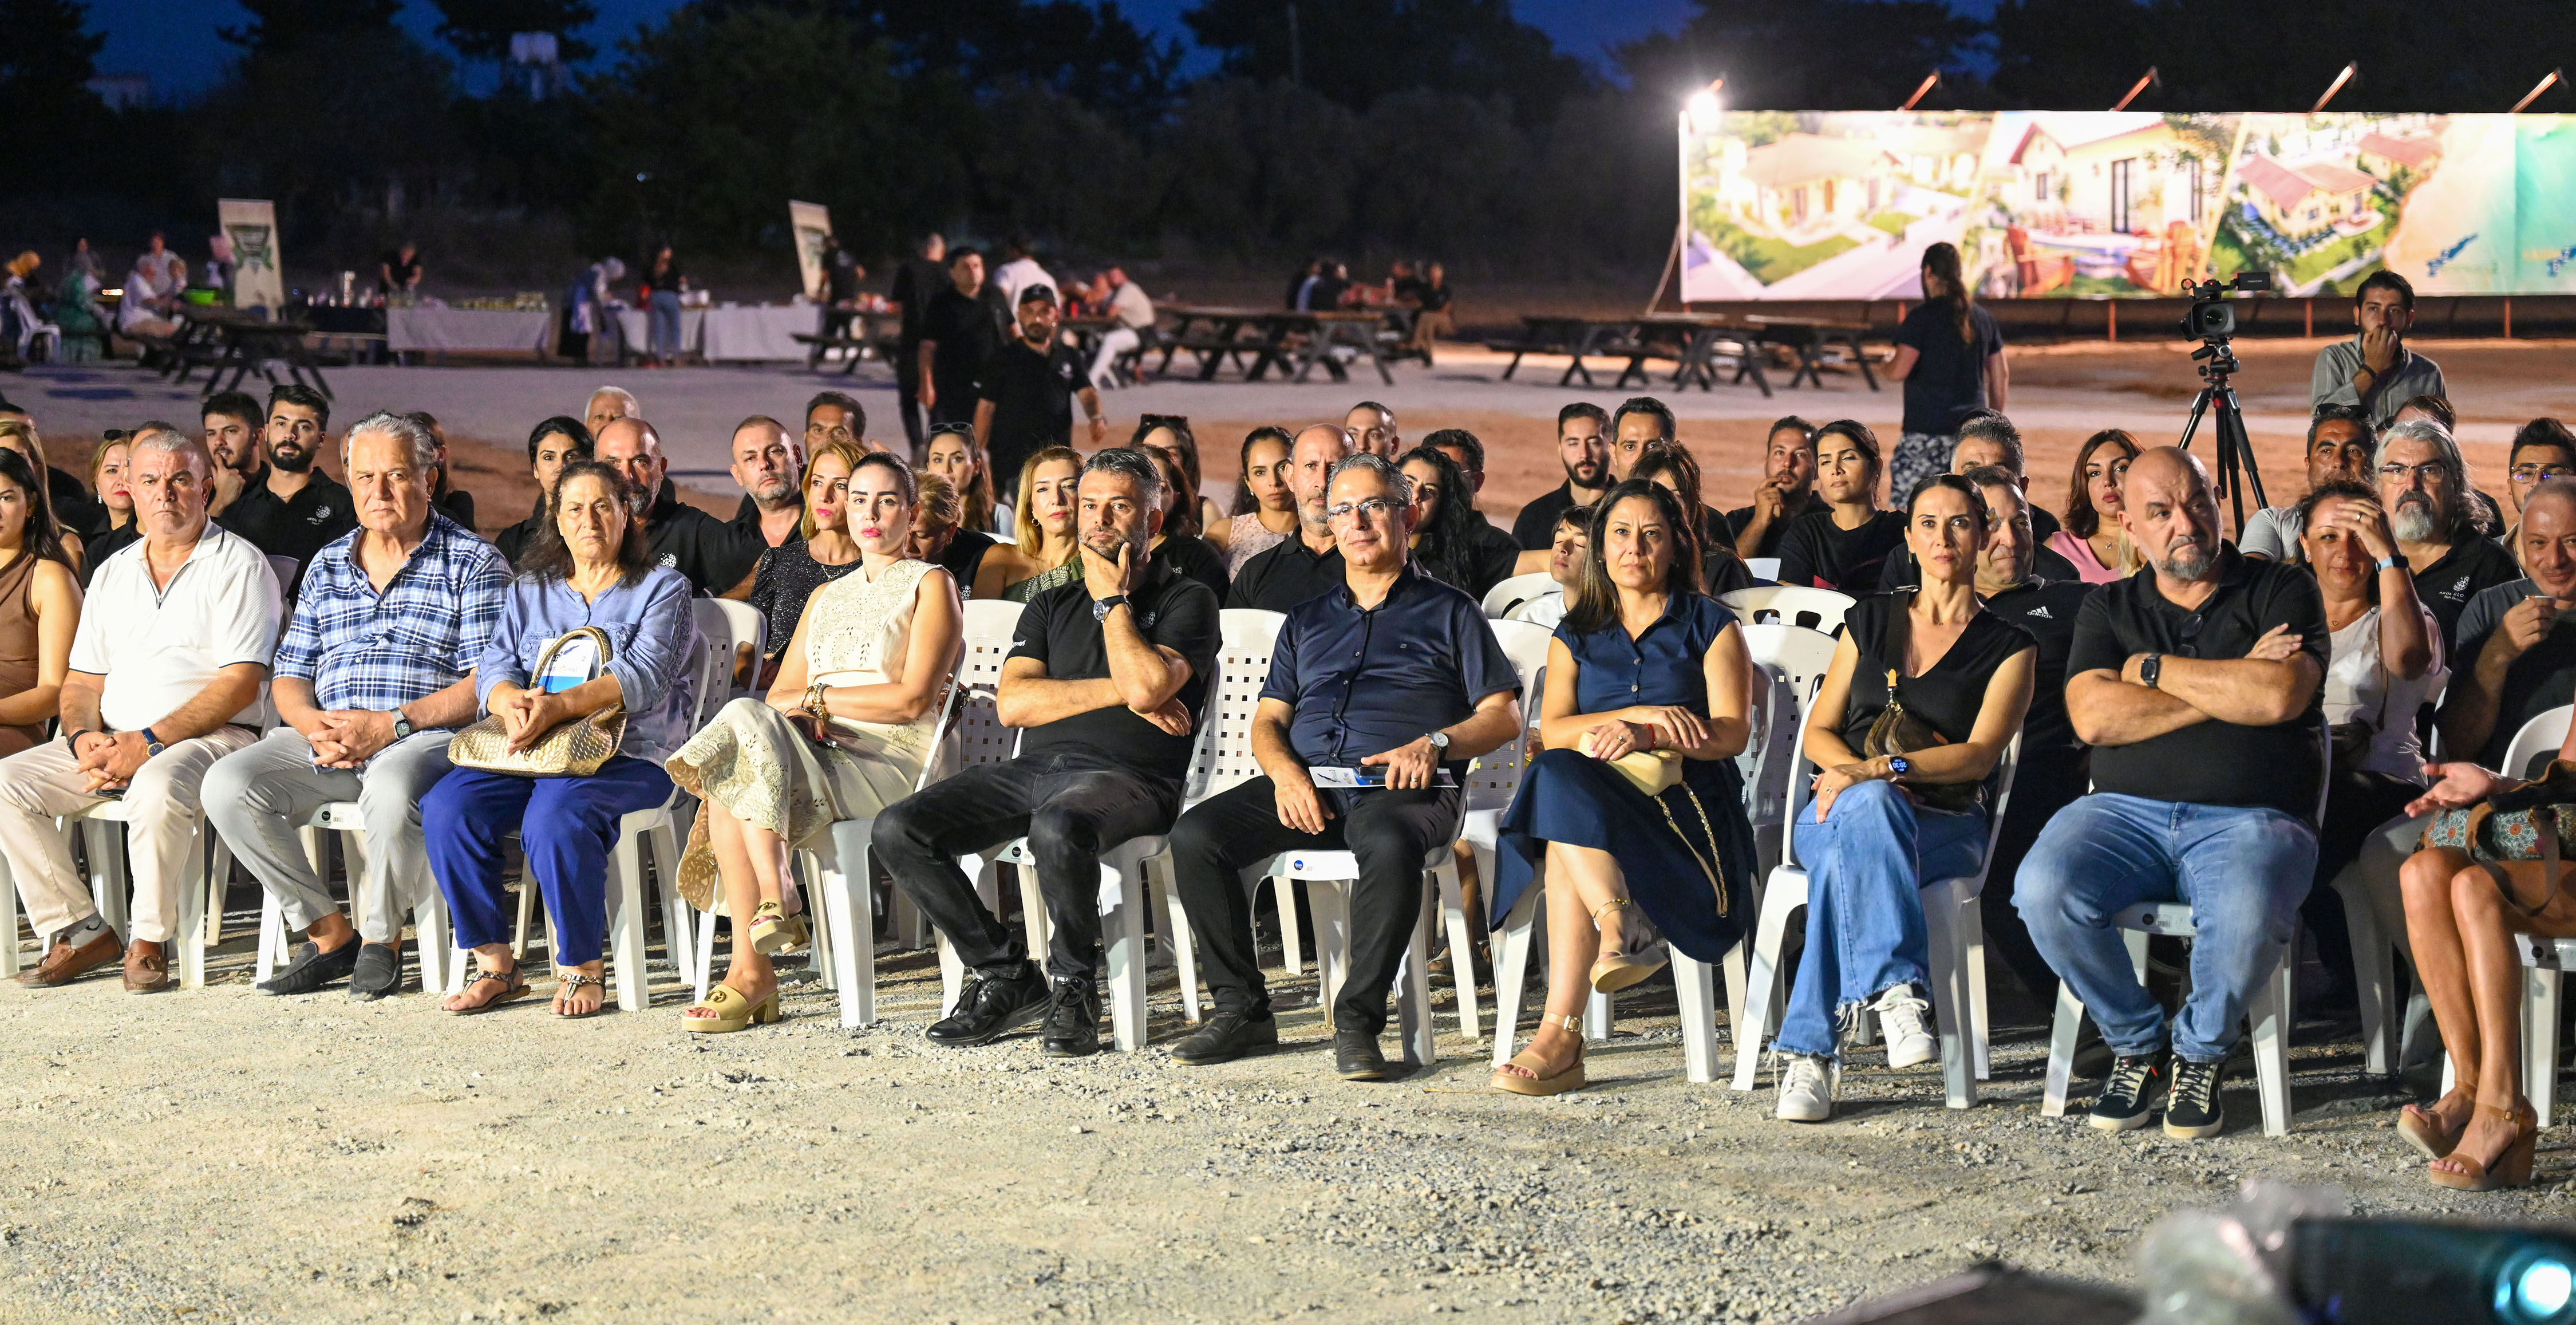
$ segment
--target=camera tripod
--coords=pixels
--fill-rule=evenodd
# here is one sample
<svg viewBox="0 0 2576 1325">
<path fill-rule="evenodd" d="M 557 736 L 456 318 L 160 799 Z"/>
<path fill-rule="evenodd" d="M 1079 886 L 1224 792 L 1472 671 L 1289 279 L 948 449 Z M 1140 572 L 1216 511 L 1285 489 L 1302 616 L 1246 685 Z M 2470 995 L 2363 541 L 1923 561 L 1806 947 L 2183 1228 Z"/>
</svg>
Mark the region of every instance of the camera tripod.
<svg viewBox="0 0 2576 1325">
<path fill-rule="evenodd" d="M 2255 456 L 2230 378 L 2240 367 L 2226 338 L 2212 337 L 2194 355 L 2203 385 L 2196 398 L 2178 444 L 2187 451 L 2203 420 L 2215 405 L 2215 427 L 2217 439 L 2216 490 L 2230 499 L 2237 530 L 2244 529 L 2246 515 L 2244 486 L 2250 485 L 2257 510 L 2268 505 Z"/>
</svg>

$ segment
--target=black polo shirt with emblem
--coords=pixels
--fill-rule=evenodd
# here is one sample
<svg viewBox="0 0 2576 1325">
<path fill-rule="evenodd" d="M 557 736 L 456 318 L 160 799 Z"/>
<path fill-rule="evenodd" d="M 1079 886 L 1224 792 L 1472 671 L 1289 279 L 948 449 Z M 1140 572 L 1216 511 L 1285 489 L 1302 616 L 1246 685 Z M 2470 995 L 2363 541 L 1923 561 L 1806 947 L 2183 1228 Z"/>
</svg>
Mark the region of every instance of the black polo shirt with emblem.
<svg viewBox="0 0 2576 1325">
<path fill-rule="evenodd" d="M 1319 554 L 1308 548 L 1301 536 L 1293 536 L 1247 560 L 1234 577 L 1225 607 L 1285 612 L 1345 585 L 1345 566 L 1336 544 Z"/>
<path fill-rule="evenodd" d="M 649 546 L 658 564 L 680 571 L 699 595 L 720 595 L 735 587 L 748 575 L 767 545 L 756 532 L 747 538 L 739 529 L 679 499 L 675 486 L 667 478 L 644 525 Z"/>
<path fill-rule="evenodd" d="M 2032 778 L 2059 777 L 2081 766 L 2086 748 L 2075 734 L 2064 702 L 2067 668 L 2079 615 L 2093 587 L 2073 577 L 2063 580 L 2037 576 L 1983 600 L 1988 611 L 2028 632 L 2038 643 L 2033 696 L 2024 721 L 2020 770 Z M 2074 789 L 2080 793 L 2082 784 L 2077 778 Z M 2037 786 L 2035 781 L 2025 780 L 2023 786 Z"/>
<path fill-rule="evenodd" d="M 2153 569 L 2095 588 L 2084 604 L 2066 666 L 2070 675 L 2099 670 L 2118 672 L 2135 653 L 2216 660 L 2242 659 L 2271 628 L 2287 626 L 2322 673 L 2329 659 L 2330 633 L 2319 589 L 2306 569 L 2243 556 L 2230 544 L 2221 544 L 2218 588 L 2198 611 L 2187 611 L 2161 595 Z M 2298 715 L 2283 723 L 2257 726 L 2208 719 L 2147 740 L 2091 750 L 2094 789 L 2164 802 L 2277 809 L 2313 827 L 2325 771 L 2321 684 Z"/>
<path fill-rule="evenodd" d="M 241 495 L 214 519 L 229 531 L 239 535 L 268 555 L 294 557 L 299 574 L 321 548 L 357 527 L 351 491 L 319 470 L 310 471 L 306 484 L 290 498 L 279 499 L 268 486 L 271 469 L 265 465 L 249 478 Z M 294 586 L 284 586 L 291 593 Z"/>
<path fill-rule="evenodd" d="M 1071 446 L 1074 394 L 1088 384 L 1086 363 L 1078 350 L 1058 342 L 1043 354 L 1016 337 L 986 361 L 979 379 L 978 398 L 995 404 L 987 453 L 997 485 L 1016 488 L 1021 468 L 1029 455 L 1049 446 Z"/>
<path fill-rule="evenodd" d="M 1292 705 L 1289 745 L 1308 766 L 1355 767 L 1365 758 L 1398 748 L 1467 719 L 1485 696 L 1519 687 L 1518 674 L 1474 599 L 1407 564 L 1377 607 L 1362 609 L 1346 585 L 1297 607 L 1281 627 L 1262 697 Z"/>
<path fill-rule="evenodd" d="M 2411 568 L 2420 601 L 2434 614 L 2441 631 L 2446 658 L 2460 656 L 2453 647 L 2458 640 L 2460 622 L 2469 602 L 2486 589 L 2523 578 L 2523 571 L 2507 550 L 2472 532 L 2454 541 L 2443 556 L 2428 566 Z"/>
<path fill-rule="evenodd" d="M 1219 603 L 1207 586 L 1154 559 L 1128 601 L 1137 628 L 1149 644 L 1177 652 L 1192 671 L 1176 698 L 1195 720 L 1203 713 L 1208 680 L 1214 669 L 1221 639 Z M 1073 750 L 1090 752 L 1121 766 L 1177 784 L 1187 776 L 1196 734 L 1171 735 L 1122 705 L 1114 704 L 1025 730 L 1020 745 L 1021 756 Z M 1078 579 L 1038 594 L 1021 613 L 1010 658 L 1032 658 L 1044 665 L 1051 680 L 1096 680 L 1110 677 L 1102 626 L 1086 583 Z"/>
</svg>

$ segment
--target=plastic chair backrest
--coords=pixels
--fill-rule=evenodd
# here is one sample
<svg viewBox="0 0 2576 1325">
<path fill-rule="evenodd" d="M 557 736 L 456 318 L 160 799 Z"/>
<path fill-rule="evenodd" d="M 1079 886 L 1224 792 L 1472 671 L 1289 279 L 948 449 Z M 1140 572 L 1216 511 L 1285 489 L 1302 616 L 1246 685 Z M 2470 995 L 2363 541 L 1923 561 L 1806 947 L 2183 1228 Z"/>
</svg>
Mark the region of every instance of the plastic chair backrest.
<svg viewBox="0 0 2576 1325">
<path fill-rule="evenodd" d="M 1730 591 L 1717 599 L 1747 621 L 1805 626 L 1832 635 L 1838 635 L 1844 626 L 1844 615 L 1856 600 L 1837 591 L 1803 586 L 1773 585 Z"/>
<path fill-rule="evenodd" d="M 1488 624 L 1514 665 L 1521 684 L 1522 729 L 1513 741 L 1477 758 L 1470 766 L 1461 806 L 1466 811 L 1506 809 L 1516 794 L 1534 748 L 1544 692 L 1545 672 L 1553 630 L 1532 623 L 1512 621 L 1492 621 Z"/>
<path fill-rule="evenodd" d="M 1261 774 L 1252 756 L 1251 725 L 1266 680 L 1278 632 L 1285 620 L 1282 613 L 1252 609 L 1228 609 L 1221 612 L 1221 644 L 1217 673 L 1202 720 L 1202 737 L 1194 753 L 1186 800 L 1191 803 L 1213 796 Z"/>
<path fill-rule="evenodd" d="M 1012 648 L 1023 605 L 995 600 L 975 600 L 964 603 L 964 648 L 956 678 L 958 695 L 950 732 L 955 744 L 952 768 L 1007 761 L 1016 749 L 1019 732 L 999 723 L 997 694 L 1003 663 Z"/>
<path fill-rule="evenodd" d="M 276 580 L 281 600 L 281 626 L 292 621 L 300 567 L 296 557 L 271 554 L 266 559 Z"/>
<path fill-rule="evenodd" d="M 1828 669 L 1837 645 L 1832 635 L 1796 625 L 1750 624 L 1741 626 L 1752 663 L 1767 684 L 1758 687 L 1750 713 L 1757 725 L 1749 751 L 1737 763 L 1746 780 L 1749 818 L 1758 826 L 1780 822 L 1786 813 L 1786 788 L 1798 763 L 1806 702 Z"/>
<path fill-rule="evenodd" d="M 2565 742 L 2572 716 L 2576 716 L 2576 707 L 2562 706 L 2534 716 L 2519 729 L 2510 743 L 2503 767 L 2494 771 L 2519 779 L 2527 776 L 2528 766 L 2534 758 L 2544 754 L 2554 754 Z"/>
<path fill-rule="evenodd" d="M 1495 584 L 1484 596 L 1482 607 L 1487 618 L 1501 618 L 1520 603 L 1549 592 L 1562 592 L 1553 578 L 1543 571 L 1509 577 Z"/>
<path fill-rule="evenodd" d="M 1747 569 L 1754 579 L 1769 585 L 1776 585 L 1780 567 L 1780 559 L 1776 557 L 1745 558 Z"/>
<path fill-rule="evenodd" d="M 1538 625 L 1551 631 L 1562 621 L 1565 611 L 1563 592 L 1560 586 L 1512 605 L 1499 619 Z"/>
<path fill-rule="evenodd" d="M 758 660 L 765 655 L 767 620 L 759 610 L 746 602 L 719 598 L 698 600 L 712 605 L 727 619 L 738 658 L 741 644 L 749 643 L 754 664 L 749 671 L 756 678 L 760 670 Z M 728 684 L 728 692 L 737 696 L 750 693 L 748 688 L 737 689 Z M 738 673 L 729 667 L 724 676 L 728 681 Z"/>
<path fill-rule="evenodd" d="M 699 649 L 692 671 L 694 705 L 691 731 L 706 724 L 731 697 L 737 641 L 734 621 L 718 600 L 701 598 L 691 600 Z"/>
</svg>

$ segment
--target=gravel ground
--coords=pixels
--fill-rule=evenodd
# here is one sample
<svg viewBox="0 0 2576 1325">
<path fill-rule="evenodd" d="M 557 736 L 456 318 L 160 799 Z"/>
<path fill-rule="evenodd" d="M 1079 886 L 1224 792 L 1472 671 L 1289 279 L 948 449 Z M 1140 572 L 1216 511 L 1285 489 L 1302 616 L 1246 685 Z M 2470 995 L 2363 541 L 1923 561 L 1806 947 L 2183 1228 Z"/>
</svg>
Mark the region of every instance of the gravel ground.
<svg viewBox="0 0 2576 1325">
<path fill-rule="evenodd" d="M 2107 1136 L 2038 1114 L 2044 1033 L 2000 993 L 1994 1079 L 1973 1111 L 1941 1109 L 1937 1066 L 1889 1073 L 1875 1049 L 1856 1051 L 1835 1122 L 1800 1128 L 1770 1120 L 1771 1094 L 1687 1083 L 1663 982 L 1624 997 L 1619 1034 L 1594 1052 L 1592 1089 L 1540 1102 L 1486 1092 L 1483 1052 L 1457 1037 L 1442 988 L 1440 1063 L 1396 1083 L 1335 1080 L 1309 974 L 1282 980 L 1284 1046 L 1277 1054 L 1193 1072 L 1164 1056 L 1184 1028 L 1170 973 L 1157 971 L 1149 1052 L 1051 1062 L 1027 1036 L 961 1052 L 922 1041 L 939 986 L 929 953 L 883 959 L 878 1027 L 845 1033 L 820 985 L 791 969 L 783 1026 L 706 1040 L 680 1034 L 673 987 L 647 1013 L 559 1023 L 539 996 L 485 1018 L 450 1018 L 419 994 L 362 1006 L 338 992 L 276 1000 L 248 988 L 247 936 L 235 930 L 206 989 L 132 999 L 109 977 L 50 992 L 0 986 L 0 1022 L 12 1051 L 0 1105 L 15 1121 L 0 1193 L 0 1320 L 226 1321 L 1395 1319 L 1445 1313 L 1537 1321 L 1793 1321 L 1994 1258 L 2073 1278 L 2126 1281 L 2134 1240 L 2165 1210 L 2224 1202 L 2246 1177 L 2337 1184 L 2366 1212 L 2528 1220 L 2576 1215 L 2563 1131 L 2545 1140 L 2543 1188 L 2484 1198 L 2436 1191 L 2388 1125 L 2396 1096 L 2359 1073 L 2352 1037 L 2312 1023 L 2297 1050 L 2292 1137 L 2263 1139 L 2249 1078 L 2228 1095 L 2233 1131 L 2207 1143 Z"/>
</svg>

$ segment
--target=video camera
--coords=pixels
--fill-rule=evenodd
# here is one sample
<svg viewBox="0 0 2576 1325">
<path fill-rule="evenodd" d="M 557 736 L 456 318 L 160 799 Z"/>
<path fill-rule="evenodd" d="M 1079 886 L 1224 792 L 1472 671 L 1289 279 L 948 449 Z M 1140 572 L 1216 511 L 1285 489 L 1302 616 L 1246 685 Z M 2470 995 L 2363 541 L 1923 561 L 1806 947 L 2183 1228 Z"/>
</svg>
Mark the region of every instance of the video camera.
<svg viewBox="0 0 2576 1325">
<path fill-rule="evenodd" d="M 2228 292 L 2267 292 L 2273 287 L 2269 272 L 2241 270 L 2229 283 L 2214 279 L 2204 282 L 2185 281 L 2182 287 L 2194 300 L 2181 325 L 2185 336 L 2211 342 L 2231 337 L 2236 328 L 2235 314 L 2227 299 Z"/>
</svg>

